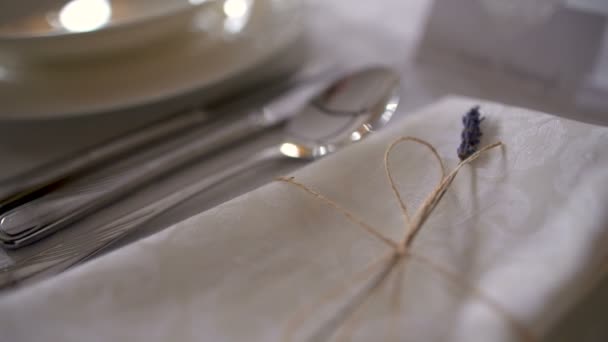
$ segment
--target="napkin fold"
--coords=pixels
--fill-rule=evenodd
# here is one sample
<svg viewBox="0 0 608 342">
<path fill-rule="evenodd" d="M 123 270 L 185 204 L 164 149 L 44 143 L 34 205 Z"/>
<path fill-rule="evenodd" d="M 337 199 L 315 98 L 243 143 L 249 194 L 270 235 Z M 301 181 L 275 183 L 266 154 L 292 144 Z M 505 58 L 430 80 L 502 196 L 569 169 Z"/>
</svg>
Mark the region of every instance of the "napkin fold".
<svg viewBox="0 0 608 342">
<path fill-rule="evenodd" d="M 608 187 L 608 128 L 585 124 L 531 111 L 473 99 L 450 97 L 396 122 L 393 127 L 297 172 L 295 178 L 354 213 L 391 239 L 399 240 L 405 228 L 402 213 L 387 181 L 382 163 L 386 147 L 399 136 L 414 136 L 432 143 L 450 170 L 458 163 L 456 150 L 460 142 L 461 115 L 475 105 L 480 105 L 486 118 L 482 125 L 484 133 L 481 146 L 501 140 L 505 147 L 492 150 L 462 169 L 411 247 L 413 252 L 456 276 L 451 278 L 424 263 L 413 259 L 402 262 L 383 275 L 383 266 L 360 275 L 388 251 L 386 245 L 316 198 L 288 183 L 275 182 L 193 217 L 166 230 L 48 280 L 0 297 L 0 332 L 6 341 L 306 341 L 310 340 L 365 341 L 502 341 L 541 340 L 602 276 L 602 269 L 608 259 Z M 441 173 L 435 158 L 420 144 L 403 143 L 394 150 L 389 163 L 398 189 L 412 214 L 440 179 Z M 375 284 L 377 288 L 371 294 L 366 290 Z"/>
</svg>

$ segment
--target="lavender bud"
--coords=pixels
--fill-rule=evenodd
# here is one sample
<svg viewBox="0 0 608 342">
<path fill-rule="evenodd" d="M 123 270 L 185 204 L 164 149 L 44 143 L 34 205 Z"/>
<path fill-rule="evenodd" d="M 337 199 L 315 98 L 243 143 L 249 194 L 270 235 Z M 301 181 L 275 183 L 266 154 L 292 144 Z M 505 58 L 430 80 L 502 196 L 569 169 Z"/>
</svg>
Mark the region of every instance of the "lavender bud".
<svg viewBox="0 0 608 342">
<path fill-rule="evenodd" d="M 464 160 L 474 153 L 475 153 L 481 141 L 482 132 L 481 131 L 480 124 L 484 119 L 481 115 L 479 106 L 475 106 L 463 116 L 462 121 L 464 127 L 461 136 L 461 143 L 457 151 L 458 155 L 461 160 Z"/>
</svg>

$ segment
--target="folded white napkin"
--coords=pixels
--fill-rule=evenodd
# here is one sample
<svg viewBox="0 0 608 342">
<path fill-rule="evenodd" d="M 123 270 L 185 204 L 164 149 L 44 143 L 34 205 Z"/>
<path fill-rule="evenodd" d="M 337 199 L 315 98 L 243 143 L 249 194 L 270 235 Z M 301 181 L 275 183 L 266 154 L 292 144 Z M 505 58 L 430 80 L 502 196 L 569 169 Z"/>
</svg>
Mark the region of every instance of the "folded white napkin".
<svg viewBox="0 0 608 342">
<path fill-rule="evenodd" d="M 458 162 L 456 150 L 460 142 L 461 115 L 479 103 L 485 116 L 482 145 L 501 140 L 506 146 L 486 152 L 481 158 L 464 167 L 411 246 L 414 258 L 405 259 L 389 269 L 380 264 L 362 277 L 361 273 L 390 250 L 387 245 L 344 217 L 340 212 L 293 185 L 277 181 L 178 224 L 173 227 L 51 279 L 0 298 L 0 330 L 3 341 L 300 341 L 304 340 L 403 341 L 500 341 L 539 340 L 599 279 L 608 255 L 608 128 L 589 125 L 531 111 L 463 98 L 448 98 L 396 123 L 392 128 L 297 172 L 295 179 L 335 201 L 396 242 L 405 230 L 402 213 L 387 182 L 382 162 L 387 145 L 400 136 L 415 136 L 434 144 L 450 171 Z M 439 181 L 440 170 L 431 153 L 424 146 L 407 141 L 394 149 L 389 161 L 397 187 L 406 202 L 410 215 Z"/>
</svg>

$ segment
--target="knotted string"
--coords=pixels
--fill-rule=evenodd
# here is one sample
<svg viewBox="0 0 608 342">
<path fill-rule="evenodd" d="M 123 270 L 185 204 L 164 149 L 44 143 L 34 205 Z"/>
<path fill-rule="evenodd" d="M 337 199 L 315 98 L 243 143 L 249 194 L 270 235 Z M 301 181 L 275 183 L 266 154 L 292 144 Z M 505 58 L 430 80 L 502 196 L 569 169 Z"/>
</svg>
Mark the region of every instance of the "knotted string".
<svg viewBox="0 0 608 342">
<path fill-rule="evenodd" d="M 321 296 L 316 305 L 302 308 L 289 322 L 282 340 L 291 342 L 297 330 L 312 314 L 326 304 L 342 295 L 357 283 L 369 281 L 371 276 L 381 267 L 381 271 L 347 314 L 342 329 L 337 335 L 337 341 L 349 341 L 358 322 L 360 313 L 367 303 L 376 295 L 378 290 L 392 275 L 395 279 L 392 290 L 393 297 L 391 335 L 397 337 L 397 318 L 401 309 L 400 298 L 405 266 L 409 260 L 414 260 L 426 266 L 462 288 L 466 289 L 489 308 L 502 317 L 524 341 L 536 341 L 532 333 L 508 312 L 503 306 L 466 279 L 424 256 L 412 251 L 411 247 L 417 236 L 462 167 L 472 162 L 485 152 L 504 145 L 500 142 L 487 145 L 460 162 L 451 172 L 446 175 L 444 164 L 436 149 L 428 142 L 414 137 L 406 136 L 393 141 L 385 151 L 384 164 L 387 180 L 400 207 L 405 225 L 404 237 L 399 241 L 394 241 L 341 205 L 299 182 L 293 177 L 281 177 L 277 180 L 293 185 L 311 195 L 316 199 L 340 213 L 348 220 L 389 247 L 390 251 L 372 263 L 345 283 Z M 422 203 L 419 209 L 410 217 L 405 203 L 395 183 L 390 166 L 390 155 L 396 146 L 407 141 L 420 144 L 429 149 L 441 167 L 441 179 L 435 187 Z"/>
</svg>

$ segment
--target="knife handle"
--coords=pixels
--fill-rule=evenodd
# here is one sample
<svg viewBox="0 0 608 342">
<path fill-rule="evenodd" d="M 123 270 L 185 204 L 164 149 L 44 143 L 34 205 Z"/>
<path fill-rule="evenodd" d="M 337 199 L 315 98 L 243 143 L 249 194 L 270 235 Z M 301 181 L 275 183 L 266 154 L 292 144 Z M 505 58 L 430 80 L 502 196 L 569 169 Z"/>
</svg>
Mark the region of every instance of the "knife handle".
<svg viewBox="0 0 608 342">
<path fill-rule="evenodd" d="M 65 227 L 91 213 L 115 201 L 155 179 L 187 163 L 235 143 L 240 140 L 266 129 L 279 122 L 266 119 L 263 111 L 259 110 L 244 116 L 239 115 L 237 119 L 227 119 L 219 120 L 211 127 L 206 127 L 202 135 L 166 153 L 161 154 L 140 164 L 119 170 L 107 176 L 94 179 L 82 179 L 77 186 L 68 187 L 35 199 L 8 211 L 0 215 L 0 242 L 6 247 L 12 249 L 22 247 Z"/>
<path fill-rule="evenodd" d="M 209 120 L 209 116 L 201 110 L 189 110 L 177 115 L 157 121 L 145 127 L 127 133 L 97 146 L 51 162 L 6 180 L 0 183 L 0 212 L 4 212 L 23 204 L 48 192 L 59 186 L 66 180 L 104 162 L 121 156 L 136 149 L 153 143 L 166 137 L 195 126 L 200 125 Z"/>
</svg>

